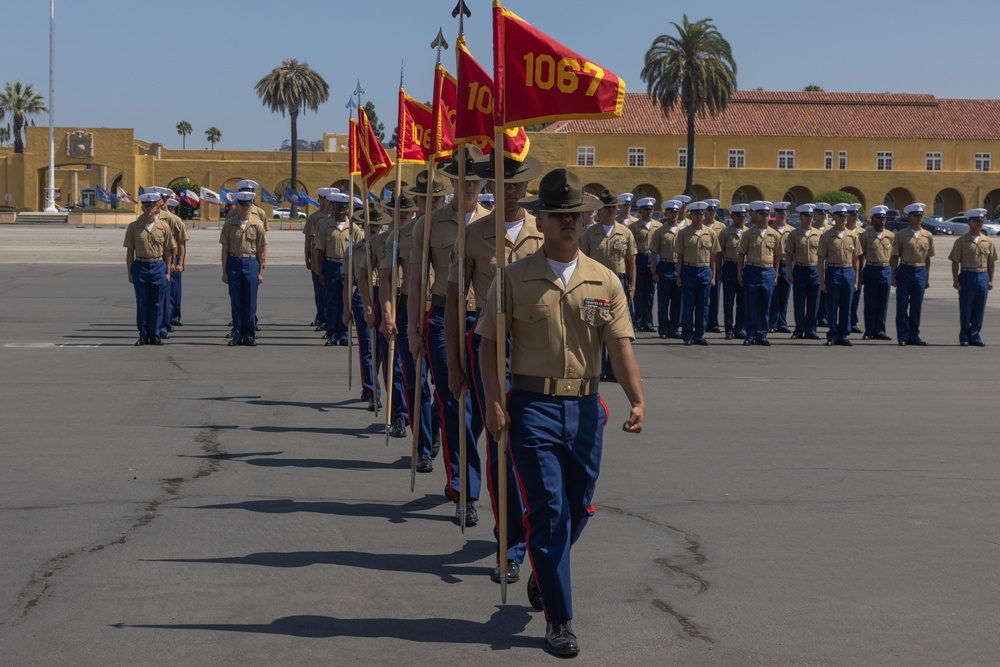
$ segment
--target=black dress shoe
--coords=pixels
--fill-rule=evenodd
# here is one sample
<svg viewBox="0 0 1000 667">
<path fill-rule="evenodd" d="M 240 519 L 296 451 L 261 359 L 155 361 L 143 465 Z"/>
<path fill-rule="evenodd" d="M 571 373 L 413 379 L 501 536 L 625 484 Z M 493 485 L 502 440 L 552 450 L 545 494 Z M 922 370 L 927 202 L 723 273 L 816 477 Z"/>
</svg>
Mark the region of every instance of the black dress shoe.
<svg viewBox="0 0 1000 667">
<path fill-rule="evenodd" d="M 792 333 L 791 337 L 789 338 L 792 340 L 801 339 L 803 338 L 803 334 L 797 333 Z"/>
<path fill-rule="evenodd" d="M 667 339 L 668 337 L 668 335 L 666 334 L 659 334 L 659 338 L 662 339 Z"/>
<path fill-rule="evenodd" d="M 260 326 L 258 325 L 259 326 L 255 326 L 255 331 L 257 332 L 261 332 L 262 330 Z"/>
<path fill-rule="evenodd" d="M 325 330 L 326 328 L 324 324 L 324 326 L 318 325 L 316 325 L 314 329 L 315 332 L 320 332 Z"/>
<path fill-rule="evenodd" d="M 433 471 L 433 463 L 431 459 L 428 455 L 425 454 L 420 457 L 415 467 L 416 472 L 424 473 L 428 473 Z"/>
<path fill-rule="evenodd" d="M 333 346 L 337 345 L 337 344 L 334 340 L 327 339 L 324 344 L 324 346 Z"/>
<path fill-rule="evenodd" d="M 527 586 L 527 595 L 529 603 L 534 610 L 543 611 L 544 605 L 541 593 L 533 574 L 529 578 Z"/>
<path fill-rule="evenodd" d="M 171 327 L 178 327 L 183 326 L 183 323 L 179 321 L 176 321 L 171 323 Z"/>
<path fill-rule="evenodd" d="M 960 346 L 962 347 L 966 347 L 970 344 L 968 342 L 964 341 L 960 341 Z"/>
<path fill-rule="evenodd" d="M 871 337 L 876 340 L 889 341 L 893 340 L 892 337 L 882 333 L 883 334 L 878 334 Z"/>
<path fill-rule="evenodd" d="M 854 345 L 853 344 L 850 340 L 846 339 L 841 339 L 836 342 L 837 345 L 841 346 L 845 346 L 849 347 Z"/>
<path fill-rule="evenodd" d="M 150 344 L 158 346 L 162 346 L 164 344 L 163 343 L 160 337 L 155 337 L 149 340 Z"/>
<path fill-rule="evenodd" d="M 256 340 L 253 338 L 247 338 L 243 340 L 243 345 L 250 346 L 257 346 Z"/>
<path fill-rule="evenodd" d="M 912 339 L 909 341 L 909 345 L 923 346 L 927 346 L 928 344 L 924 341 L 922 339 L 916 338 L 917 339 Z"/>
<path fill-rule="evenodd" d="M 979 347 L 985 347 L 985 343 L 981 340 L 977 341 L 973 341 L 970 343 L 972 346 Z"/>
<path fill-rule="evenodd" d="M 835 342 L 832 340 L 827 340 L 825 343 L 826 346 L 831 346 L 835 345 Z"/>
<path fill-rule="evenodd" d="M 828 321 L 825 319 L 821 319 L 817 321 L 818 326 L 829 326 Z"/>
<path fill-rule="evenodd" d="M 169 339 L 169 332 L 162 332 L 160 336 L 161 339 Z"/>
<path fill-rule="evenodd" d="M 804 337 L 805 339 L 814 340 L 819 340 L 822 338 L 817 334 L 805 334 Z"/>
<path fill-rule="evenodd" d="M 856 326 L 852 326 L 851 329 L 851 333 L 857 334 L 861 334 L 862 330 L 858 327 Z"/>
<path fill-rule="evenodd" d="M 143 338 L 139 338 L 134 344 L 134 346 L 143 346 L 146 344 L 146 340 Z"/>
<path fill-rule="evenodd" d="M 579 648 L 577 639 L 572 629 L 571 621 L 555 621 L 547 623 L 545 641 L 547 650 L 554 655 L 567 657 L 576 656 L 579 652 Z"/>
<path fill-rule="evenodd" d="M 753 340 L 751 339 L 746 339 L 742 342 L 744 346 L 748 346 L 753 345 Z"/>
<path fill-rule="evenodd" d="M 899 346 L 905 346 L 907 345 L 906 341 L 901 340 L 897 342 Z"/>
<path fill-rule="evenodd" d="M 507 565 L 507 571 L 506 575 L 507 583 L 515 583 L 519 581 L 519 572 L 520 566 L 516 561 L 508 560 Z M 501 583 L 501 575 L 499 565 L 497 565 L 491 575 L 491 580 L 495 583 Z"/>
<path fill-rule="evenodd" d="M 472 501 L 469 501 L 466 505 L 464 510 L 465 514 L 465 526 L 468 527 L 474 526 L 478 524 L 478 514 Z M 455 516 L 452 521 L 457 525 L 461 525 L 462 506 L 457 506 Z"/>
<path fill-rule="evenodd" d="M 233 346 L 237 346 L 241 344 L 240 341 L 234 338 L 228 341 L 227 346 L 231 347 Z"/>
<path fill-rule="evenodd" d="M 707 340 L 703 338 L 694 341 L 694 344 L 704 346 L 708 346 L 709 344 Z"/>
<path fill-rule="evenodd" d="M 769 340 L 765 339 L 759 339 L 754 342 L 755 345 L 764 346 L 771 346 L 771 342 Z"/>
<path fill-rule="evenodd" d="M 367 410 L 370 412 L 375 412 L 376 410 L 376 403 L 374 398 L 373 398 L 369 400 Z"/>
<path fill-rule="evenodd" d="M 389 430 L 389 436 L 395 438 L 402 438 L 406 437 L 406 423 L 404 418 L 400 415 L 395 417 Z"/>
<path fill-rule="evenodd" d="M 693 345 L 693 341 L 689 340 L 684 340 L 683 344 L 686 346 L 690 346 Z"/>
<path fill-rule="evenodd" d="M 713 333 L 722 333 L 722 331 L 720 327 L 716 326 L 708 329 L 708 332 Z"/>
<path fill-rule="evenodd" d="M 791 333 L 791 332 L 788 328 L 784 326 L 780 326 L 774 330 L 778 333 Z"/>
<path fill-rule="evenodd" d="M 349 344 L 348 340 L 344 339 L 338 341 L 338 345 L 347 347 Z"/>
<path fill-rule="evenodd" d="M 733 338 L 733 334 L 731 333 L 726 333 L 725 335 L 725 339 L 728 340 L 734 339 Z"/>
<path fill-rule="evenodd" d="M 228 339 L 229 338 L 233 338 L 235 332 L 231 331 L 228 333 L 227 333 L 225 337 Z"/>
<path fill-rule="evenodd" d="M 734 334 L 734 338 L 737 339 L 744 339 L 747 337 L 746 336 L 745 332 L 735 332 Z"/>
</svg>

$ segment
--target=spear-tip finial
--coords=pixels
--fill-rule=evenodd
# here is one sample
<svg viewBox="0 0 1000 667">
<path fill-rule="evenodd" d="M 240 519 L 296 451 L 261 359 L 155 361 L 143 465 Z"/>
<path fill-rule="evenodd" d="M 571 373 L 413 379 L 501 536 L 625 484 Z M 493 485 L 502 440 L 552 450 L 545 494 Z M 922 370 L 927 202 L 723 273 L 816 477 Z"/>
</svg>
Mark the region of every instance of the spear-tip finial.
<svg viewBox="0 0 1000 667">
<path fill-rule="evenodd" d="M 431 47 L 439 50 L 443 49 L 447 50 L 449 48 L 449 44 L 445 39 L 443 33 L 443 29 L 439 27 L 439 32 L 435 40 L 431 43 Z"/>
<path fill-rule="evenodd" d="M 464 0 L 459 0 L 455 8 L 452 13 L 452 18 L 459 18 L 459 34 L 464 36 L 464 18 L 469 17 L 471 18 L 471 12 Z"/>
</svg>

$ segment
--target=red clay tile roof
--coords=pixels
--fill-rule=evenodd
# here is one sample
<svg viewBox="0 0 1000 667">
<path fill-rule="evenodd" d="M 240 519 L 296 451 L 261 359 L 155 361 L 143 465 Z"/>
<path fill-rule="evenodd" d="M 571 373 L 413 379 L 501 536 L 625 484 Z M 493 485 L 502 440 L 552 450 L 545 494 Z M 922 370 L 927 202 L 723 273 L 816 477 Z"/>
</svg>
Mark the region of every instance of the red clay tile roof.
<svg viewBox="0 0 1000 667">
<path fill-rule="evenodd" d="M 701 136 L 829 137 L 982 140 L 1000 140 L 1000 100 L 940 99 L 931 95 L 744 91 L 736 91 L 728 110 L 714 118 L 708 116 L 696 119 L 696 133 Z M 614 119 L 558 121 L 546 128 L 547 132 L 577 134 L 686 135 L 686 120 L 677 107 L 666 118 L 647 94 L 627 93 L 623 115 Z"/>
</svg>

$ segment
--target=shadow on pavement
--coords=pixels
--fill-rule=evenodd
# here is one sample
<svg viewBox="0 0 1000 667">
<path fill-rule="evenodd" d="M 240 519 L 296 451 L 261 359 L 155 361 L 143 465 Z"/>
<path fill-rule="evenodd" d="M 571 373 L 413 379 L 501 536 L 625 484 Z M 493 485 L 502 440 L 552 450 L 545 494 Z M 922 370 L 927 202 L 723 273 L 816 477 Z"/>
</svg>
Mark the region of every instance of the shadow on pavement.
<svg viewBox="0 0 1000 667">
<path fill-rule="evenodd" d="M 191 509 L 235 509 L 266 514 L 313 513 L 351 517 L 362 517 L 383 518 L 392 523 L 400 524 L 412 519 L 444 521 L 451 521 L 451 516 L 426 514 L 421 511 L 436 508 L 446 504 L 451 505 L 451 501 L 444 498 L 443 494 L 428 494 L 420 498 L 416 498 L 401 505 L 386 503 L 350 503 L 334 501 L 297 501 L 288 499 L 272 500 L 260 500 L 189 507 Z"/>
</svg>

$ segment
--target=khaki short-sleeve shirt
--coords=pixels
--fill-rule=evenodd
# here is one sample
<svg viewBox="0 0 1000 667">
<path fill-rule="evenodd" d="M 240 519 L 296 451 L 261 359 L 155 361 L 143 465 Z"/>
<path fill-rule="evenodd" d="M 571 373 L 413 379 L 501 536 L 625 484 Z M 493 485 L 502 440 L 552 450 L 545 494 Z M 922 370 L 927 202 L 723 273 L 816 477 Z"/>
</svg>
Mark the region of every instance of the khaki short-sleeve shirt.
<svg viewBox="0 0 1000 667">
<path fill-rule="evenodd" d="M 266 212 L 255 204 L 251 204 L 248 216 L 251 219 L 257 219 L 262 225 L 265 231 L 269 231 L 269 227 Z M 237 205 L 231 208 L 226 218 L 226 222 L 230 222 L 232 220 L 238 222 L 239 210 L 239 206 Z"/>
<path fill-rule="evenodd" d="M 933 237 L 931 233 L 924 229 L 919 230 L 919 234 L 915 236 L 910 228 L 905 228 L 895 234 L 892 255 L 897 257 L 905 264 L 924 264 L 931 257 L 935 256 Z"/>
<path fill-rule="evenodd" d="M 172 232 L 174 243 L 174 247 L 178 248 L 181 244 L 186 243 L 189 239 L 189 234 L 186 225 L 182 219 L 176 215 L 168 211 L 162 211 L 160 215 L 161 219 L 166 219 L 170 226 Z"/>
<path fill-rule="evenodd" d="M 839 237 L 835 228 L 831 227 L 820 236 L 817 252 L 818 259 L 825 259 L 828 264 L 843 266 L 852 265 L 855 259 L 861 255 L 861 249 L 857 235 L 848 230 L 844 230 L 843 237 Z"/>
<path fill-rule="evenodd" d="M 672 226 L 662 225 L 652 236 L 650 243 L 650 252 L 659 256 L 660 261 L 671 262 L 675 262 L 674 251 L 675 240 L 680 230 L 679 226 Z"/>
<path fill-rule="evenodd" d="M 446 296 L 449 270 L 452 252 L 458 238 L 458 213 L 450 203 L 432 212 L 431 218 L 430 242 L 428 247 L 430 270 L 430 295 Z M 422 216 L 413 223 L 412 240 L 410 248 L 410 264 L 415 267 L 422 267 L 423 254 L 424 228 L 427 216 Z M 470 219 L 470 223 L 486 216 L 489 212 L 478 204 Z"/>
<path fill-rule="evenodd" d="M 635 238 L 629 228 L 617 221 L 612 228 L 609 236 L 605 231 L 604 225 L 601 222 L 586 228 L 580 238 L 580 248 L 583 253 L 608 268 L 617 275 L 625 274 L 627 265 L 626 258 L 633 257 L 637 254 Z"/>
<path fill-rule="evenodd" d="M 146 259 L 162 258 L 167 252 L 175 247 L 173 234 L 168 222 L 161 217 L 155 220 L 151 228 L 147 231 L 145 223 L 141 217 L 129 224 L 126 230 L 123 247 L 134 251 L 134 257 Z"/>
<path fill-rule="evenodd" d="M 505 270 L 505 315 L 511 338 L 511 371 L 516 374 L 552 378 L 597 378 L 601 371 L 601 344 L 623 338 L 635 340 L 625 294 L 618 277 L 601 264 L 579 253 L 577 266 L 566 288 L 550 267 L 543 250 L 514 263 Z M 475 331 L 485 338 L 496 340 L 496 283 L 490 289 L 484 314 Z"/>
<path fill-rule="evenodd" d="M 866 263 L 870 263 L 882 265 L 888 265 L 892 255 L 893 242 L 895 234 L 889 230 L 883 230 L 881 239 L 878 234 L 874 229 L 868 229 L 859 235 L 859 241 L 861 245 L 862 254 Z"/>
<path fill-rule="evenodd" d="M 652 237 L 659 228 L 664 225 L 656 220 L 651 220 L 647 229 L 645 222 L 639 220 L 628 225 L 629 230 L 631 231 L 635 240 L 636 248 L 638 254 L 651 254 L 651 243 Z"/>
<path fill-rule="evenodd" d="M 721 251 L 716 232 L 704 224 L 699 235 L 694 226 L 690 225 L 680 231 L 677 235 L 674 246 L 675 255 L 681 257 L 684 265 L 691 265 L 708 266 L 716 254 Z"/>
<path fill-rule="evenodd" d="M 224 244 L 228 242 L 228 254 L 246 257 L 256 256 L 259 247 L 267 246 L 266 232 L 261 222 L 255 218 L 251 218 L 243 228 L 239 221 L 228 221 L 224 223 L 220 235 L 220 243 Z"/>
<path fill-rule="evenodd" d="M 728 227 L 719 235 L 719 243 L 724 260 L 735 262 L 737 261 L 738 249 L 740 245 L 741 238 L 747 234 L 747 228 Z"/>
<path fill-rule="evenodd" d="M 303 226 L 302 231 L 303 233 L 309 241 L 309 247 L 311 248 L 315 246 L 315 238 L 316 232 L 320 224 L 328 218 L 330 215 L 322 211 L 316 211 L 308 216 Z"/>
<path fill-rule="evenodd" d="M 486 306 L 486 296 L 496 274 L 496 258 L 495 254 L 496 232 L 496 220 L 495 211 L 469 225 L 466 230 L 465 285 L 466 290 L 471 284 L 477 310 Z M 525 211 L 525 218 L 515 243 L 505 236 L 505 262 L 507 266 L 518 260 L 531 255 L 542 247 L 544 237 L 538 229 L 535 217 Z M 449 282 L 458 283 L 458 265 L 457 252 L 453 252 L 452 260 L 448 273 Z"/>
<path fill-rule="evenodd" d="M 777 227 L 771 227 L 772 230 L 779 235 L 780 241 L 777 252 L 781 255 L 781 261 L 785 261 L 784 253 L 788 238 L 795 228 L 787 224 L 779 230 Z"/>
<path fill-rule="evenodd" d="M 324 254 L 325 258 L 337 261 L 344 262 L 348 256 L 350 244 L 357 243 L 364 235 L 357 226 L 345 221 L 341 229 L 338 222 L 332 217 L 328 217 L 318 225 L 315 237 L 315 248 Z"/>
<path fill-rule="evenodd" d="M 399 272 L 399 294 L 408 295 L 408 284 L 411 268 L 410 258 L 414 225 L 409 222 L 400 227 L 397 251 L 397 268 Z M 379 263 L 379 269 L 391 270 L 393 265 L 393 242 L 391 236 L 383 248 Z"/>
<path fill-rule="evenodd" d="M 805 230 L 800 228 L 794 230 L 785 237 L 785 252 L 792 255 L 794 265 L 813 266 L 818 265 L 818 249 L 819 239 L 822 233 L 815 229 Z"/>
<path fill-rule="evenodd" d="M 980 235 L 978 242 L 973 241 L 973 236 L 970 232 L 956 239 L 948 259 L 954 262 L 959 262 L 961 270 L 980 271 L 988 269 L 989 262 L 997 260 L 997 251 L 992 241 L 983 234 Z"/>
<path fill-rule="evenodd" d="M 773 266 L 776 257 L 780 256 L 782 244 L 781 237 L 772 227 L 765 227 L 762 234 L 760 229 L 755 226 L 747 229 L 742 235 L 738 248 L 738 254 L 745 255 L 745 261 L 757 265 Z"/>
</svg>

